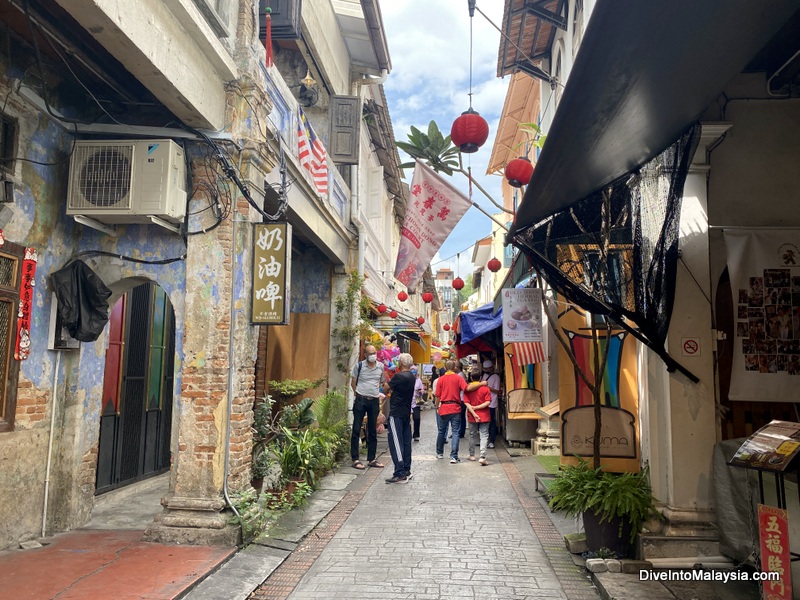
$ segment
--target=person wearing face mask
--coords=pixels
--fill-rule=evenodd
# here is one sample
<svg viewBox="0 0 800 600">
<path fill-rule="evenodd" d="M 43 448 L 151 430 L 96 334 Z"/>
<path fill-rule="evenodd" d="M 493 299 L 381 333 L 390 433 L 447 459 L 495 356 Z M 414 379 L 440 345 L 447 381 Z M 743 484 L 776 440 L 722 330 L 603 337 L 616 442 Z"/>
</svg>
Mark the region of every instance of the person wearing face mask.
<svg viewBox="0 0 800 600">
<path fill-rule="evenodd" d="M 419 442 L 419 436 L 421 416 L 420 417 L 421 410 L 420 405 L 424 391 L 424 385 L 421 380 L 417 365 L 412 365 L 411 372 L 416 378 L 411 408 L 412 412 L 413 429 L 412 438 L 414 442 Z"/>
<path fill-rule="evenodd" d="M 353 406 L 353 425 L 351 435 L 351 458 L 353 467 L 360 470 L 366 469 L 364 465 L 360 460 L 360 437 L 361 425 L 366 414 L 367 418 L 367 464 L 371 467 L 382 468 L 384 465 L 376 460 L 377 444 L 377 422 L 380 409 L 381 395 L 381 389 L 385 381 L 384 365 L 377 361 L 377 351 L 374 345 L 366 345 L 365 350 L 365 360 L 357 363 L 352 372 L 351 386 L 355 394 L 355 398 Z"/>
</svg>

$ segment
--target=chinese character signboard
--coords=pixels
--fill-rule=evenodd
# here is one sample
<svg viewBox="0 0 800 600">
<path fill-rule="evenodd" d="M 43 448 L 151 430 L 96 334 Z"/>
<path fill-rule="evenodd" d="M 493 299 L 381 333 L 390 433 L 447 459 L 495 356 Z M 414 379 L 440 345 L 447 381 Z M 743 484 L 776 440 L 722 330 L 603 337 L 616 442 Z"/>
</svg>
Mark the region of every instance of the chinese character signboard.
<svg viewBox="0 0 800 600">
<path fill-rule="evenodd" d="M 289 324 L 289 310 L 292 233 L 291 225 L 284 222 L 254 224 L 254 250 L 251 323 L 257 325 L 274 325 Z"/>
<path fill-rule="evenodd" d="M 788 511 L 779 508 L 758 504 L 758 516 L 760 540 L 761 562 L 761 571 L 767 573 L 777 573 L 781 576 L 779 580 L 766 580 L 762 582 L 763 590 L 763 600 L 790 600 L 792 596 L 789 542 Z"/>
<path fill-rule="evenodd" d="M 14 356 L 17 360 L 23 361 L 29 357 L 31 340 L 30 336 L 31 314 L 35 281 L 35 275 L 38 258 L 37 252 L 35 248 L 30 247 L 25 249 L 22 271 L 22 278 L 20 288 L 20 299 L 17 326 L 17 332 Z"/>
<path fill-rule="evenodd" d="M 529 288 L 513 289 L 502 289 L 502 309 L 503 321 L 502 334 L 504 343 L 523 342 L 542 342 L 542 290 Z"/>
<path fill-rule="evenodd" d="M 728 464 L 734 466 L 779 472 L 784 472 L 800 451 L 800 423 L 775 420 L 761 428 L 744 442 Z"/>
</svg>

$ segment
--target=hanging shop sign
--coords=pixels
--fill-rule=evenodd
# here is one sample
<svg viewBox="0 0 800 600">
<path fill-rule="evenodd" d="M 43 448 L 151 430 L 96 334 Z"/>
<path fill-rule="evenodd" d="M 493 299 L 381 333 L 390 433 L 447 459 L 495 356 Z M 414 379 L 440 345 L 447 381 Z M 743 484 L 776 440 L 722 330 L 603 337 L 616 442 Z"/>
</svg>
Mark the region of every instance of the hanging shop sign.
<svg viewBox="0 0 800 600">
<path fill-rule="evenodd" d="M 291 225 L 285 222 L 273 222 L 254 224 L 251 312 L 251 323 L 255 325 L 285 325 L 289 323 L 292 231 Z"/>
<path fill-rule="evenodd" d="M 774 579 L 765 580 L 762 584 L 764 600 L 788 600 L 792 599 L 791 569 L 789 543 L 788 511 L 780 508 L 758 504 L 758 516 L 762 572 L 779 575 Z"/>
<path fill-rule="evenodd" d="M 35 275 L 38 258 L 37 252 L 35 248 L 30 247 L 25 249 L 24 259 L 22 265 L 22 276 L 20 286 L 20 301 L 18 314 L 15 351 L 14 355 L 15 359 L 22 361 L 29 357 L 31 340 L 30 335 L 31 312 L 35 282 Z"/>
<path fill-rule="evenodd" d="M 542 290 L 530 288 L 517 289 L 511 288 L 502 290 L 502 334 L 504 343 L 523 342 L 543 342 L 542 321 Z"/>
</svg>

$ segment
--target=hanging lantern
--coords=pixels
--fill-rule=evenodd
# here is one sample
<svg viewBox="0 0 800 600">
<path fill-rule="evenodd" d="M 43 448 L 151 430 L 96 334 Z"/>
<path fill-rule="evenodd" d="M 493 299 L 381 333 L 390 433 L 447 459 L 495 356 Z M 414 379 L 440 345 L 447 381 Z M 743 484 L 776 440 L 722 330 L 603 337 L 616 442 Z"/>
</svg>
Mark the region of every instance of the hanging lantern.
<svg viewBox="0 0 800 600">
<path fill-rule="evenodd" d="M 422 317 L 418 317 L 417 321 L 419 325 L 421 325 L 425 323 L 425 319 Z"/>
<path fill-rule="evenodd" d="M 433 299 L 433 294 L 429 292 L 424 292 L 421 297 L 424 303 L 431 303 Z"/>
<path fill-rule="evenodd" d="M 485 119 L 477 112 L 470 107 L 467 111 L 463 112 L 453 123 L 451 130 L 451 141 L 464 153 L 475 153 L 486 141 L 489 134 L 489 126 Z"/>
<path fill-rule="evenodd" d="M 450 324 L 446 323 L 443 326 L 443 330 L 445 331 L 449 331 L 451 328 Z"/>
<path fill-rule="evenodd" d="M 389 316 L 393 319 L 397 318 L 398 314 L 399 313 L 395 310 L 392 310 L 389 314 Z"/>
<path fill-rule="evenodd" d="M 501 269 L 502 265 L 501 261 L 496 258 L 491 258 L 487 263 L 487 268 L 492 272 L 496 273 Z"/>
<path fill-rule="evenodd" d="M 377 311 L 381 314 L 383 314 L 387 312 L 388 308 L 385 304 L 382 303 L 377 306 Z"/>
<path fill-rule="evenodd" d="M 520 157 L 511 161 L 506 165 L 505 172 L 505 176 L 511 186 L 518 188 L 529 183 L 533 173 L 534 168 L 530 160 L 525 157 Z"/>
<path fill-rule="evenodd" d="M 465 283 L 464 282 L 460 277 L 456 277 L 453 281 L 452 283 L 452 287 L 456 290 L 460 290 L 464 288 Z"/>
<path fill-rule="evenodd" d="M 448 345 L 453 345 L 453 340 L 449 340 L 448 343 Z"/>
<path fill-rule="evenodd" d="M 397 297 L 400 302 L 405 302 L 408 298 L 408 294 L 404 291 L 400 291 L 402 292 L 398 293 Z"/>
</svg>

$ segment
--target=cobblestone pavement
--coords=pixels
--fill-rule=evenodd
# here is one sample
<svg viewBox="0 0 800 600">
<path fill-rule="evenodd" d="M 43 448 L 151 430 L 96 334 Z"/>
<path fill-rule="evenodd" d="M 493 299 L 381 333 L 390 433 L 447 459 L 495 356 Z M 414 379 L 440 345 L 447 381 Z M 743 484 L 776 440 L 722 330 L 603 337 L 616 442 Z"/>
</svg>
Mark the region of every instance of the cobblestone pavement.
<svg viewBox="0 0 800 600">
<path fill-rule="evenodd" d="M 392 474 L 387 454 L 385 470 L 368 470 L 348 495 L 254 594 L 253 598 L 290 598 L 294 600 L 317 600 L 321 598 L 376 599 L 412 598 L 417 599 L 559 599 L 578 600 L 599 598 L 586 577 L 573 565 L 561 539 L 539 503 L 526 497 L 520 485 L 521 476 L 504 450 L 489 450 L 489 467 L 467 460 L 467 444 L 461 443 L 461 464 L 435 459 L 434 415 L 429 411 L 423 415 L 423 440 L 413 445 L 412 481 L 387 485 L 383 480 Z"/>
</svg>

